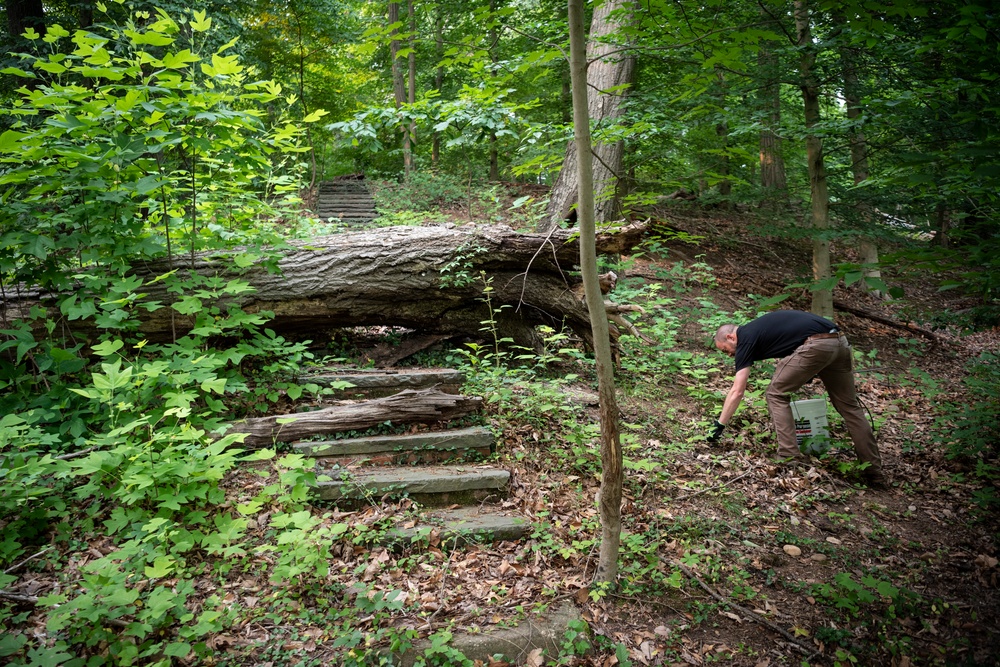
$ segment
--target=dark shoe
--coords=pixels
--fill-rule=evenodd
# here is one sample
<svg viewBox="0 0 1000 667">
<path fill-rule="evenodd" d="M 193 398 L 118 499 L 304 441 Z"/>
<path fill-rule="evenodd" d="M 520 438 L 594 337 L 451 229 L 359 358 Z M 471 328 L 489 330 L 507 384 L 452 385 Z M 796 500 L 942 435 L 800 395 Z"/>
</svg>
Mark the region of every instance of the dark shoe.
<svg viewBox="0 0 1000 667">
<path fill-rule="evenodd" d="M 864 482 L 869 489 L 881 491 L 887 491 L 891 489 L 891 487 L 886 477 L 881 473 L 876 473 L 878 474 L 865 475 Z"/>
</svg>

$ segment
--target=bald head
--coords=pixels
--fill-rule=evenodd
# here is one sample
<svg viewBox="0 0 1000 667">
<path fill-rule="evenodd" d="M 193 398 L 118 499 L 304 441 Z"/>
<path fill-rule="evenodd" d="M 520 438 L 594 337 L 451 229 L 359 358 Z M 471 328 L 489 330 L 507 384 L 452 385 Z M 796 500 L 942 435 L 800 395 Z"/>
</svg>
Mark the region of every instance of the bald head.
<svg viewBox="0 0 1000 667">
<path fill-rule="evenodd" d="M 737 340 L 737 332 L 738 326 L 735 324 L 723 324 L 717 331 L 714 340 L 716 348 L 731 356 L 735 355 Z"/>
<path fill-rule="evenodd" d="M 727 334 L 735 334 L 738 328 L 736 324 L 725 324 L 720 326 L 715 335 L 714 340 L 717 345 L 721 342 L 725 341 Z"/>
</svg>

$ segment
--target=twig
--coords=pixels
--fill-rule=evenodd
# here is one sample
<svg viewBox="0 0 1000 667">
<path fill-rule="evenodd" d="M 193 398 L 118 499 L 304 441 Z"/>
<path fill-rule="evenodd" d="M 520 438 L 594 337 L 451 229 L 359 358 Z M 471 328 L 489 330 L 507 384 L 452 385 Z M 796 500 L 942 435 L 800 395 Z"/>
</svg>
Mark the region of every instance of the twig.
<svg viewBox="0 0 1000 667">
<path fill-rule="evenodd" d="M 78 457 L 83 456 L 99 448 L 95 446 L 80 451 L 53 457 L 53 460 L 67 460 Z"/>
<path fill-rule="evenodd" d="M 4 571 L 4 574 L 10 574 L 23 566 L 27 563 L 49 551 L 55 547 L 50 546 L 32 555 L 20 562 L 10 567 Z"/>
<path fill-rule="evenodd" d="M 751 619 L 765 626 L 781 635 L 810 659 L 817 655 L 821 655 L 820 651 L 815 651 L 812 647 L 802 644 L 793 635 L 759 615 L 723 597 L 717 592 L 706 584 L 692 571 L 682 563 L 676 561 L 672 563 L 710 595 L 723 605 L 739 612 L 747 619 Z"/>
<path fill-rule="evenodd" d="M 686 500 L 707 492 L 727 487 L 732 483 L 741 479 L 749 475 L 757 469 L 757 467 L 752 467 L 751 469 L 744 473 L 717 486 L 706 488 L 685 496 L 681 496 L 674 499 L 675 501 Z"/>
<path fill-rule="evenodd" d="M 934 350 L 940 343 L 939 337 L 931 331 L 906 323 L 895 321 L 867 311 L 849 305 L 839 300 L 832 303 L 835 309 L 844 311 L 860 317 L 874 321 L 895 328 L 919 334 L 929 340 L 931 344 L 930 350 Z"/>
<path fill-rule="evenodd" d="M 0 598 L 8 599 L 15 601 L 35 605 L 38 601 L 38 597 L 24 594 L 13 593 L 0 589 Z"/>
</svg>

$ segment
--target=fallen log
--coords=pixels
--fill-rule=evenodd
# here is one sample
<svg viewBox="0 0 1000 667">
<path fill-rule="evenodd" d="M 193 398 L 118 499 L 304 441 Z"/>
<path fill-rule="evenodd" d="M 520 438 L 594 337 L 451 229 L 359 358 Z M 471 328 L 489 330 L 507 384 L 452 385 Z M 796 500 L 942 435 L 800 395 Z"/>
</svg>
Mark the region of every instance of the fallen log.
<svg viewBox="0 0 1000 667">
<path fill-rule="evenodd" d="M 833 305 L 835 309 L 844 311 L 860 317 L 874 321 L 891 327 L 918 334 L 926 338 L 930 341 L 930 350 L 934 350 L 940 343 L 939 338 L 933 332 L 911 324 L 890 319 L 859 308 L 853 307 L 841 301 L 834 301 Z"/>
<path fill-rule="evenodd" d="M 280 442 L 290 442 L 317 436 L 349 431 L 362 431 L 390 421 L 394 424 L 435 423 L 475 413 L 481 408 L 482 398 L 445 393 L 433 388 L 421 390 L 405 390 L 392 396 L 360 402 L 340 404 L 315 411 L 247 419 L 230 424 L 226 434 L 245 433 L 244 447 L 265 447 Z"/>
<path fill-rule="evenodd" d="M 231 254 L 203 254 L 134 268 L 137 276 L 144 279 L 144 301 L 170 304 L 177 299 L 157 277 L 177 268 L 223 279 L 239 278 L 248 281 L 254 290 L 224 300 L 249 312 L 269 311 L 275 314 L 267 326 L 280 333 L 309 337 L 340 328 L 377 325 L 401 327 L 425 335 L 482 337 L 483 320 L 494 319 L 499 337 L 510 337 L 520 345 L 537 345 L 536 326 L 543 324 L 559 329 L 565 325 L 588 344 L 591 338 L 589 318 L 584 303 L 575 289 L 581 282 L 575 270 L 579 254 L 576 231 L 559 229 L 549 234 L 523 234 L 503 226 L 442 226 L 380 228 L 296 241 L 280 257 L 276 274 L 258 264 L 242 270 L 235 266 Z M 165 306 L 151 312 L 135 311 L 141 319 L 139 334 L 152 342 L 168 342 L 192 329 L 194 319 Z M 632 224 L 598 236 L 597 247 L 602 254 L 624 253 L 637 244 L 646 230 L 645 224 Z M 24 318 L 32 306 L 45 299 L 4 300 L 2 315 L 7 322 Z M 60 329 L 82 340 L 94 339 L 92 324 L 60 319 Z"/>
</svg>

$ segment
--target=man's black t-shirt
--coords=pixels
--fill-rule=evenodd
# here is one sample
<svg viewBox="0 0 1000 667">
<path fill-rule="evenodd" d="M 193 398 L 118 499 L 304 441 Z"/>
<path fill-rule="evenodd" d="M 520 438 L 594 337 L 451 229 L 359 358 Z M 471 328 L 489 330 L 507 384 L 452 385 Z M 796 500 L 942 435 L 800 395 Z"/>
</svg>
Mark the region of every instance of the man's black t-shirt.
<svg viewBox="0 0 1000 667">
<path fill-rule="evenodd" d="M 815 334 L 839 331 L 834 323 L 808 312 L 793 310 L 779 310 L 764 315 L 737 329 L 737 344 L 735 356 L 735 368 L 737 372 L 759 360 L 782 358 L 789 355 L 803 343 L 807 337 Z"/>
</svg>

